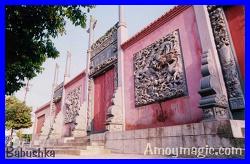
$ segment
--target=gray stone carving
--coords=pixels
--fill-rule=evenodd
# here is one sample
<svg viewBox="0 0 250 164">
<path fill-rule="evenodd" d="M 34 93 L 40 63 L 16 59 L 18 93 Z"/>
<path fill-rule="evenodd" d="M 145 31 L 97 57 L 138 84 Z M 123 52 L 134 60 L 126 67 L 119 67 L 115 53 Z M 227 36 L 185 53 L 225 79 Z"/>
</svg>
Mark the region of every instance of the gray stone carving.
<svg viewBox="0 0 250 164">
<path fill-rule="evenodd" d="M 79 114 L 78 112 L 79 112 L 81 104 L 80 103 L 81 87 L 82 86 L 80 86 L 76 88 L 72 91 L 67 94 L 65 98 L 64 111 L 64 123 L 76 123 L 76 116 L 80 115 Z"/>
<path fill-rule="evenodd" d="M 90 71 L 90 75 L 91 77 L 94 76 L 111 65 L 115 62 L 117 61 L 117 51 L 118 47 L 117 42 L 117 32 L 118 24 L 117 24 L 111 28 L 111 29 L 107 31 L 105 35 L 98 39 L 91 47 L 91 54 Z"/>
<path fill-rule="evenodd" d="M 181 52 L 179 37 L 179 32 L 180 31 L 176 30 L 138 52 L 134 54 L 134 67 L 135 89 L 135 105 L 139 106 L 161 101 L 182 96 L 187 95 L 187 89 L 185 75 L 184 70 L 183 60 Z"/>
<path fill-rule="evenodd" d="M 200 106 L 198 107 L 202 108 L 203 112 L 203 120 L 213 120 L 215 119 L 218 120 L 231 118 L 229 113 L 227 99 L 225 95 L 221 95 L 219 91 L 219 81 L 216 75 L 215 74 L 213 62 L 211 58 L 211 53 L 209 49 L 208 51 L 203 53 L 201 57 L 201 61 L 202 65 L 201 66 L 201 72 L 202 76 L 200 85 L 200 89 L 199 94 L 201 95 Z"/>
<path fill-rule="evenodd" d="M 53 100 L 54 103 L 60 101 L 62 97 L 64 84 L 63 82 L 57 86 L 54 91 Z"/>
<path fill-rule="evenodd" d="M 118 23 L 116 23 L 112 28 L 108 30 L 105 34 L 94 43 L 91 47 L 92 50 L 91 57 L 92 58 L 97 54 L 103 50 L 111 44 L 116 41 L 117 41 L 117 35 Z"/>
<path fill-rule="evenodd" d="M 216 6 L 208 6 L 208 10 L 210 18 L 212 28 L 215 40 L 216 47 L 218 52 L 223 72 L 229 100 L 229 102 L 231 110 L 244 109 L 245 107 L 244 95 L 242 89 L 240 80 L 240 76 L 236 65 L 236 61 L 234 57 L 234 53 L 232 49 L 233 47 L 229 37 L 230 34 L 227 26 L 225 16 L 223 10 L 223 8 Z"/>
</svg>

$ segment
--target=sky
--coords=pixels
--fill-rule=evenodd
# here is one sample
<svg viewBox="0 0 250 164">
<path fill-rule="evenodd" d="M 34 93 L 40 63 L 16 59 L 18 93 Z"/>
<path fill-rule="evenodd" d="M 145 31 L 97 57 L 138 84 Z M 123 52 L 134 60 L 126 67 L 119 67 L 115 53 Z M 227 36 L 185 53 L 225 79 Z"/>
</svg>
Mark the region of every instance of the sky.
<svg viewBox="0 0 250 164">
<path fill-rule="evenodd" d="M 44 70 L 43 72 L 28 82 L 31 84 L 29 90 L 27 94 L 26 101 L 27 105 L 32 107 L 34 111 L 39 107 L 46 103 L 50 100 L 52 89 L 53 76 L 54 76 L 55 63 L 59 63 L 59 76 L 58 83 L 62 82 L 63 80 L 65 66 L 67 51 L 69 51 L 72 55 L 71 57 L 70 80 L 86 68 L 86 58 L 88 43 L 88 33 L 86 32 L 87 28 L 85 29 L 78 27 L 73 26 L 69 21 L 67 21 L 66 28 L 66 35 L 60 36 L 54 39 L 53 40 L 55 46 L 60 53 L 59 57 L 55 59 L 47 59 L 45 63 L 43 64 Z M 128 5 L 124 6 L 125 20 L 127 24 L 128 38 L 132 37 L 135 34 L 141 30 L 146 26 L 169 10 L 174 6 L 167 5 L 163 5 L 159 6 L 155 5 L 141 6 Z M 97 5 L 96 8 L 92 9 L 88 15 L 87 26 L 88 28 L 89 15 L 93 15 L 97 19 L 97 23 L 95 29 L 94 37 L 94 41 L 103 35 L 110 28 L 118 21 L 118 5 L 109 5 L 103 6 Z M 23 88 L 14 94 L 15 96 L 21 100 L 24 100 L 25 89 Z"/>
</svg>

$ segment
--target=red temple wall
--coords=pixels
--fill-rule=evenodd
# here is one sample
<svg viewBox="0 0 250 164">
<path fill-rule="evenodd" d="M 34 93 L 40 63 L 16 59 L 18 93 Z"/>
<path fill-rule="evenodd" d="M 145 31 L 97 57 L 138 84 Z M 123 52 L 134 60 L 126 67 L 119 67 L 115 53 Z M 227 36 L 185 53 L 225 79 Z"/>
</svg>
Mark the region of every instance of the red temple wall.
<svg viewBox="0 0 250 164">
<path fill-rule="evenodd" d="M 41 132 L 42 127 L 43 127 L 45 120 L 47 116 L 48 114 L 49 116 L 50 104 L 49 102 L 45 104 L 35 111 L 35 125 L 37 126 L 34 126 L 34 134 L 39 135 Z"/>
<path fill-rule="evenodd" d="M 225 9 L 225 13 L 230 31 L 234 46 L 236 53 L 237 58 L 240 69 L 241 75 L 244 81 L 245 77 L 245 15 L 244 6 L 233 6 Z"/>
<path fill-rule="evenodd" d="M 82 104 L 84 100 L 85 86 L 85 72 L 81 72 L 80 74 L 74 77 L 74 78 L 64 85 L 65 89 L 65 94 L 64 99 L 67 95 L 67 94 L 74 90 L 76 88 L 80 86 L 81 87 L 80 102 Z M 74 123 L 66 123 L 68 124 L 64 124 L 63 131 L 64 136 L 71 136 L 72 132 L 72 130 L 74 127 L 75 126 Z"/>
<path fill-rule="evenodd" d="M 200 121 L 202 116 L 202 111 L 198 108 L 199 104 L 200 96 L 198 93 L 200 87 L 201 69 L 201 48 L 197 26 L 194 11 L 192 7 L 189 7 L 177 16 L 142 38 L 142 39 L 134 43 L 128 47 L 124 49 L 124 57 L 125 100 L 125 112 L 126 130 L 134 129 L 147 128 L 166 126 L 188 123 Z M 177 29 L 179 29 L 181 46 L 184 60 L 184 66 L 186 75 L 186 79 L 188 88 L 188 96 L 181 97 L 168 100 L 162 103 L 163 109 L 167 114 L 167 118 L 165 122 L 159 122 L 156 117 L 157 112 L 160 108 L 158 103 L 147 105 L 140 107 L 135 107 L 134 81 L 133 70 L 133 54 L 134 54 L 144 48 L 166 35 L 172 32 Z"/>
<path fill-rule="evenodd" d="M 45 114 L 43 114 L 43 115 L 38 117 L 37 119 L 37 123 L 36 134 L 38 134 L 38 136 L 41 132 L 41 130 L 44 124 L 45 120 Z"/>
</svg>

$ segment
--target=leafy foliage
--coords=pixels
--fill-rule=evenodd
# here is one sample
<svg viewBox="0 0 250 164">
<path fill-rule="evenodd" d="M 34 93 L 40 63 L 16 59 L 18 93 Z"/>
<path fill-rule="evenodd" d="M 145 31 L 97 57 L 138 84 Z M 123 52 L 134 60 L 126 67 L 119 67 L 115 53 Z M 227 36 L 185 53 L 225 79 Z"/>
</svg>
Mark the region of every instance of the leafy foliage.
<svg viewBox="0 0 250 164">
<path fill-rule="evenodd" d="M 22 102 L 15 97 L 13 96 L 6 96 L 6 100 L 5 105 L 6 107 L 5 120 L 6 118 L 5 125 L 8 130 L 10 129 L 13 130 L 18 130 L 22 128 L 28 128 L 32 126 L 31 116 L 32 108 L 27 106 L 26 105 L 24 102 Z"/>
<path fill-rule="evenodd" d="M 25 78 L 30 79 L 34 77 L 43 70 L 42 65 L 44 61 L 48 58 L 54 58 L 58 57 L 59 53 L 55 47 L 51 39 L 56 38 L 59 34 L 63 35 L 65 32 L 66 19 L 68 19 L 76 26 L 86 27 L 87 12 L 95 6 L 80 6 L 76 5 L 68 6 L 29 6 L 23 5 L 21 6 L 7 6 L 6 9 L 6 60 L 6 94 L 8 95 L 12 94 L 17 91 L 23 86 Z"/>
<path fill-rule="evenodd" d="M 18 137 L 20 141 L 23 139 L 23 134 L 21 130 L 20 130 L 16 132 L 16 136 Z"/>
</svg>

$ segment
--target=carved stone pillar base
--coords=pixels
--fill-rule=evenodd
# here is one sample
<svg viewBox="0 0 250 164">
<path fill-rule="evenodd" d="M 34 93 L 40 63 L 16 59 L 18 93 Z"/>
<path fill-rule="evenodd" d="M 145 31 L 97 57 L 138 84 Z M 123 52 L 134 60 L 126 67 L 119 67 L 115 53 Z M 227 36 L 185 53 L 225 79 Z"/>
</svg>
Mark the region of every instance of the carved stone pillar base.
<svg viewBox="0 0 250 164">
<path fill-rule="evenodd" d="M 111 132 L 116 131 L 122 131 L 123 129 L 123 125 L 121 124 L 115 124 L 111 123 L 108 125 L 106 125 L 107 130 Z"/>
<path fill-rule="evenodd" d="M 219 120 L 226 120 L 230 119 L 228 111 L 229 110 L 224 108 L 218 107 L 210 107 L 212 108 L 203 109 L 203 121 Z"/>
<path fill-rule="evenodd" d="M 82 137 L 87 136 L 87 133 L 85 129 L 75 129 L 73 132 L 73 137 Z"/>
<path fill-rule="evenodd" d="M 53 126 L 53 130 L 50 137 L 52 139 L 58 139 L 62 137 L 62 133 L 63 121 L 63 113 L 61 110 L 57 115 L 54 122 Z"/>
<path fill-rule="evenodd" d="M 40 133 L 39 140 L 41 141 L 46 140 L 48 136 L 51 129 L 50 124 L 51 118 L 52 120 L 52 116 L 46 116 L 44 124 L 41 130 L 41 135 Z"/>
<path fill-rule="evenodd" d="M 123 122 L 122 115 L 123 117 L 122 104 L 122 88 L 120 87 L 118 87 L 115 91 L 112 101 L 112 105 L 109 108 L 107 114 L 106 125 L 106 129 L 109 131 L 122 131 L 123 129 Z"/>
<path fill-rule="evenodd" d="M 76 116 L 76 124 L 75 128 L 72 133 L 73 133 L 73 137 L 82 137 L 87 135 L 87 129 L 86 131 L 87 125 L 87 103 L 85 100 L 80 108 L 79 113 L 78 111 L 78 116 Z"/>
<path fill-rule="evenodd" d="M 222 94 L 222 91 L 218 85 L 219 84 L 219 80 L 215 73 L 215 68 L 213 64 L 214 63 L 211 57 L 211 52 L 212 51 L 208 50 L 204 52 L 203 52 L 201 56 L 201 71 L 202 75 L 201 79 L 200 88 L 199 94 L 201 95 L 201 99 L 199 103 L 199 107 L 203 110 L 203 120 L 207 121 L 208 120 L 219 120 L 230 119 L 230 113 L 228 107 L 228 101 L 226 96 Z"/>
</svg>

